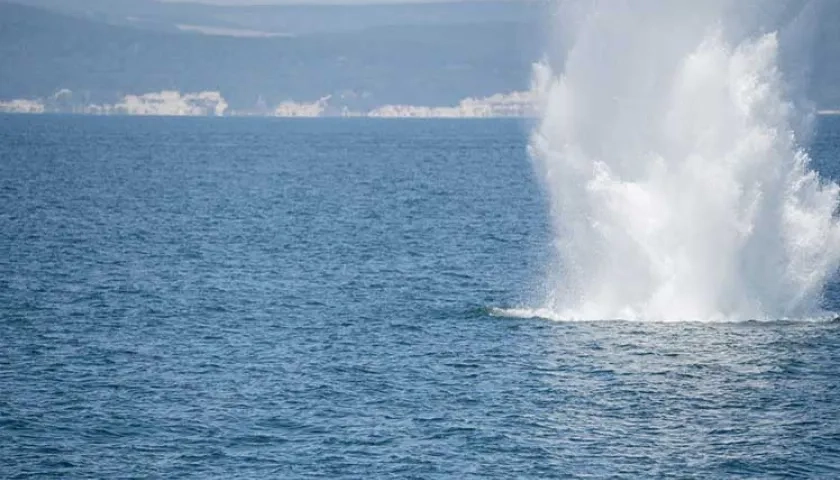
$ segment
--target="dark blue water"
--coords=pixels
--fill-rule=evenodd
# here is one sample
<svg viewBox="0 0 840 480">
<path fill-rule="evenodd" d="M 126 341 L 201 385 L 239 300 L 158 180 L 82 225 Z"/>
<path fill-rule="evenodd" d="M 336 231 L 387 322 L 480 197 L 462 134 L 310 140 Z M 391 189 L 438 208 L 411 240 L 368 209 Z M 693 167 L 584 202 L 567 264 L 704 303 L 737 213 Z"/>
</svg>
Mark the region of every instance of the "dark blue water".
<svg viewBox="0 0 840 480">
<path fill-rule="evenodd" d="M 528 124 L 508 121 L 293 121 L 0 116 L 0 478 L 570 478 L 574 477 L 823 478 L 840 477 L 840 323 L 646 324 L 614 322 L 568 323 L 489 316 L 487 308 L 525 303 L 536 293 L 552 241 L 542 197 L 525 151 Z M 815 165 L 829 177 L 840 171 L 840 120 L 823 117 L 812 151 Z M 826 305 L 840 305 L 840 293 L 827 289 Z"/>
</svg>

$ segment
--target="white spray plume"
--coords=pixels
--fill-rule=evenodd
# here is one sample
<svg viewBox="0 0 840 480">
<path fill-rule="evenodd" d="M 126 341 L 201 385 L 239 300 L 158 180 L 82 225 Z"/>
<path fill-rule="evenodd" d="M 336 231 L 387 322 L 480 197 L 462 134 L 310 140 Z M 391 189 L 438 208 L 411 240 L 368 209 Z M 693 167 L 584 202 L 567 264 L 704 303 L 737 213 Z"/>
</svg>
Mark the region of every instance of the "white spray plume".
<svg viewBox="0 0 840 480">
<path fill-rule="evenodd" d="M 840 226 L 834 214 L 838 204 L 838 185 L 821 180 L 809 167 L 809 159 L 801 144 L 801 102 L 793 102 L 780 66 L 780 40 L 792 34 L 741 20 L 774 3 L 731 1 L 595 1 L 566 3 L 557 17 L 573 21 L 563 26 L 567 50 L 561 67 L 540 65 L 533 81 L 546 91 L 541 121 L 532 136 L 531 155 L 550 197 L 560 268 L 548 280 L 547 297 L 537 314 L 560 319 L 594 319 L 736 321 L 753 319 L 810 318 L 828 314 L 820 309 L 821 290 L 840 264 Z"/>
</svg>

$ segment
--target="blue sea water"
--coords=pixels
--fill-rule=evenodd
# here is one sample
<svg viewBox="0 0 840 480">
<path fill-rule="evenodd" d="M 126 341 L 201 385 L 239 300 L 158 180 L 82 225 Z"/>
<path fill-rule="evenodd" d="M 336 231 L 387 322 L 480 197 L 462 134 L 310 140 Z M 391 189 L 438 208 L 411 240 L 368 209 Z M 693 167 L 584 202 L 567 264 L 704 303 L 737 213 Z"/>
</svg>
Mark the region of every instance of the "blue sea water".
<svg viewBox="0 0 840 480">
<path fill-rule="evenodd" d="M 553 242 L 543 196 L 526 153 L 529 124 L 517 121 L 420 121 L 107 118 L 60 116 L 0 116 L 0 478 L 831 478 L 840 476 L 840 322 L 698 323 L 559 322 L 491 316 L 490 308 L 526 304 L 538 295 Z M 840 174 L 840 118 L 822 117 L 811 151 L 815 166 L 829 178 Z M 832 309 L 840 305 L 840 290 L 829 285 L 824 303 Z"/>
</svg>

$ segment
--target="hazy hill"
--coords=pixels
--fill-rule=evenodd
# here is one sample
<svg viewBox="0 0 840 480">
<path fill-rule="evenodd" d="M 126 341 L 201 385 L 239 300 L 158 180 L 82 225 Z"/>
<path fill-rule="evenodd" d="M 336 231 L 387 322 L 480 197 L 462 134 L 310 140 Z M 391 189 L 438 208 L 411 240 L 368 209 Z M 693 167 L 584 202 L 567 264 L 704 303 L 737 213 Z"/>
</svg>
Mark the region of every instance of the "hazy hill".
<svg viewBox="0 0 840 480">
<path fill-rule="evenodd" d="M 244 38 L 158 31 L 112 25 L 11 3 L 0 3 L 0 99 L 44 97 L 64 88 L 85 94 L 92 100 L 110 100 L 120 95 L 172 89 L 183 91 L 220 90 L 235 109 L 252 107 L 260 97 L 271 104 L 287 99 L 310 100 L 328 94 L 345 97 L 347 101 L 373 106 L 385 103 L 449 104 L 471 95 L 487 95 L 528 87 L 531 62 L 539 57 L 540 41 L 530 21 L 490 21 L 479 23 L 380 26 L 351 31 L 270 38 Z"/>
<path fill-rule="evenodd" d="M 402 25 L 431 25 L 500 22 L 538 22 L 545 8 L 545 1 L 527 0 L 457 1 L 449 2 L 354 5 L 322 5 L 312 4 L 233 6 L 224 6 L 195 3 L 165 3 L 152 0 L 12 0 L 18 3 L 37 7 L 112 24 L 177 31 L 179 25 L 218 27 L 294 35 L 356 31 L 372 27 Z"/>
<path fill-rule="evenodd" d="M 312 101 L 331 93 L 335 102 L 355 110 L 367 110 L 385 104 L 450 105 L 469 95 L 479 97 L 528 88 L 531 63 L 543 56 L 545 4 L 526 0 L 395 5 L 222 7 L 196 4 L 168 4 L 145 0 L 21 0 L 41 7 L 0 2 L 0 100 L 48 97 L 60 89 L 72 89 L 75 101 L 110 103 L 124 95 L 173 90 L 184 92 L 220 91 L 233 109 L 252 109 L 259 104 L 273 106 L 284 100 Z M 840 109 L 840 3 L 825 2 L 815 43 L 810 93 L 821 109 Z M 227 35 L 208 35 L 178 29 L 186 25 L 199 28 L 227 28 L 234 32 Z M 247 38 L 242 32 L 258 35 L 284 33 L 289 36 Z"/>
</svg>

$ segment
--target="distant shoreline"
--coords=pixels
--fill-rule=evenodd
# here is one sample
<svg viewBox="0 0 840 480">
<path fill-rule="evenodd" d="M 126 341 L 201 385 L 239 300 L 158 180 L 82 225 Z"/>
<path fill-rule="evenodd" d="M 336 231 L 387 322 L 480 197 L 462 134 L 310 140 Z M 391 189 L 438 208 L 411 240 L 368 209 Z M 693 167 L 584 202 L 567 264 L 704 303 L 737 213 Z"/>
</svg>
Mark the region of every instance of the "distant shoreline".
<svg viewBox="0 0 840 480">
<path fill-rule="evenodd" d="M 128 94 L 113 103 L 98 104 L 78 101 L 71 90 L 63 89 L 47 98 L 0 100 L 0 112 L 28 114 L 63 113 L 103 116 L 114 115 L 139 116 L 195 116 L 234 117 L 238 116 L 295 118 L 306 117 L 434 118 L 476 118 L 537 117 L 539 100 L 538 93 L 533 91 L 515 91 L 482 97 L 469 97 L 463 99 L 455 105 L 441 106 L 429 106 L 405 104 L 386 104 L 367 109 L 352 108 L 331 95 L 325 95 L 314 101 L 283 101 L 273 107 L 263 105 L 254 109 L 232 109 L 220 91 L 184 92 L 166 90 L 138 95 Z"/>
<path fill-rule="evenodd" d="M 13 115 L 55 115 L 105 117 L 155 117 L 159 118 L 180 117 L 203 118 L 341 118 L 406 119 L 500 119 L 505 118 L 526 120 L 539 118 L 536 96 L 533 92 L 514 92 L 476 99 L 472 98 L 465 99 L 455 106 L 435 107 L 407 105 L 384 105 L 365 112 L 327 106 L 328 96 L 311 103 L 283 102 L 274 109 L 262 112 L 229 109 L 227 104 L 218 92 L 204 92 L 182 96 L 176 92 L 162 92 L 158 94 L 151 94 L 154 101 L 148 102 L 143 101 L 150 95 L 125 97 L 131 102 L 114 105 L 97 105 L 62 107 L 47 105 L 42 100 L 24 100 L 0 101 L 0 114 Z M 819 116 L 840 116 L 840 109 L 819 109 L 814 112 Z M 174 97 L 165 99 L 173 102 L 160 101 L 161 94 Z"/>
<path fill-rule="evenodd" d="M 340 121 L 345 120 L 362 120 L 379 121 L 402 120 L 416 121 L 431 120 L 479 121 L 488 120 L 510 120 L 531 121 L 540 119 L 535 116 L 459 116 L 366 116 L 362 115 L 350 116 L 333 115 L 315 116 L 289 116 L 267 115 L 226 115 L 222 116 L 206 115 L 141 114 L 113 113 L 103 114 L 72 112 L 8 112 L 0 111 L 0 116 L 41 117 L 67 117 L 112 118 L 187 119 L 206 119 L 215 121 L 257 119 L 264 120 L 282 120 L 305 121 L 332 120 Z"/>
<path fill-rule="evenodd" d="M 496 120 L 500 119 L 533 120 L 540 119 L 534 115 L 505 115 L 463 116 L 423 116 L 401 115 L 386 116 L 366 115 L 322 115 L 316 116 L 298 115 L 242 114 L 208 115 L 177 114 L 155 113 L 142 114 L 130 113 L 94 113 L 50 111 L 37 112 L 17 111 L 0 111 L 0 116 L 6 115 L 11 116 L 64 116 L 97 117 L 172 118 L 197 118 L 220 119 L 284 119 L 307 120 L 330 119 L 359 119 L 382 120 Z M 816 116 L 840 116 L 840 110 L 820 110 L 816 112 Z"/>
</svg>

